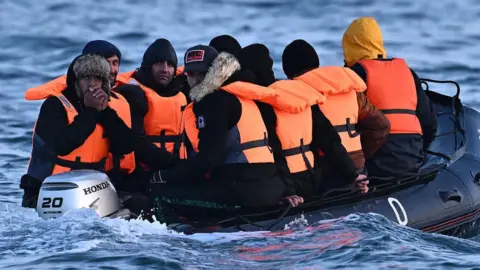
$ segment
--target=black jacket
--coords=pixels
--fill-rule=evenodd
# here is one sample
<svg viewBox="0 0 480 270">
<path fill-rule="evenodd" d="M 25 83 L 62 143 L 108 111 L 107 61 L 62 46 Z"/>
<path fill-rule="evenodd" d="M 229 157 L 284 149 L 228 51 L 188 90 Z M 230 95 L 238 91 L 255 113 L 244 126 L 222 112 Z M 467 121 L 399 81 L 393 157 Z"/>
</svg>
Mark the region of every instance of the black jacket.
<svg viewBox="0 0 480 270">
<path fill-rule="evenodd" d="M 370 159 L 368 159 L 366 165 L 369 175 L 381 177 L 386 177 L 399 176 L 406 173 L 416 173 L 423 163 L 424 157 L 424 151 L 431 143 L 435 137 L 437 129 L 437 116 L 434 108 L 422 87 L 419 78 L 415 72 L 411 70 L 412 75 L 415 81 L 417 97 L 417 104 L 416 113 L 421 125 L 423 136 L 415 134 L 390 134 L 385 143 Z M 366 70 L 358 63 L 350 68 L 357 73 L 366 83 L 367 81 Z"/>
<path fill-rule="evenodd" d="M 99 124 L 103 126 L 105 136 L 109 139 L 110 143 L 109 151 L 115 155 L 124 155 L 132 152 L 134 147 L 131 131 L 120 118 L 115 111 L 108 107 L 100 113 L 96 109 L 85 107 L 82 100 L 78 97 L 74 86 L 76 79 L 72 69 L 73 62 L 67 73 L 67 87 L 62 93 L 75 108 L 78 113 L 73 122 L 69 125 L 65 109 L 60 100 L 55 97 L 50 97 L 42 104 L 35 128 L 35 135 L 42 139 L 45 144 L 55 153 L 60 156 L 69 154 L 74 150 L 82 145 L 94 130 L 96 125 Z M 43 179 L 37 179 L 27 174 L 22 177 L 20 187 L 25 190 L 24 203 L 21 203 L 25 206 L 35 207 L 36 203 L 36 199 Z M 113 92 L 111 98 L 116 98 Z M 27 202 L 34 197 L 33 202 Z"/>
<path fill-rule="evenodd" d="M 242 112 L 240 102 L 236 96 L 225 91 L 219 91 L 216 89 L 205 89 L 205 96 L 199 101 L 194 103 L 193 111 L 197 118 L 202 117 L 203 119 L 204 127 L 199 128 L 199 143 L 198 148 L 199 152 L 196 156 L 183 162 L 173 170 L 165 173 L 169 180 L 180 182 L 194 180 L 206 173 L 211 171 L 212 179 L 220 179 L 228 181 L 251 181 L 255 179 L 267 179 L 276 173 L 276 169 L 275 164 L 271 163 L 243 164 L 223 164 L 224 160 L 225 144 L 227 137 L 227 132 L 238 123 Z M 244 71 L 237 71 L 225 81 L 217 87 L 223 86 L 238 81 L 249 82 L 253 83 L 252 77 Z"/>
<path fill-rule="evenodd" d="M 237 81 L 252 82 L 251 78 L 242 71 L 235 72 L 238 61 L 229 54 L 221 53 L 214 61 L 211 68 L 203 81 L 192 89 L 190 94 L 194 101 L 193 111 L 197 119 L 203 118 L 202 125 L 198 124 L 198 137 L 199 141 L 197 154 L 189 159 L 181 161 L 173 170 L 160 172 L 162 179 L 169 184 L 192 185 L 192 182 L 214 183 L 220 187 L 223 195 L 222 201 L 228 201 L 245 205 L 263 206 L 276 205 L 285 191 L 285 184 L 277 174 L 276 165 L 272 163 L 246 163 L 224 164 L 226 150 L 225 146 L 229 130 L 236 126 L 242 114 L 241 104 L 236 96 L 225 91 L 217 90 L 221 87 Z M 211 178 L 205 181 L 205 174 L 211 174 Z M 234 198 L 229 201 L 228 197 Z"/>
</svg>

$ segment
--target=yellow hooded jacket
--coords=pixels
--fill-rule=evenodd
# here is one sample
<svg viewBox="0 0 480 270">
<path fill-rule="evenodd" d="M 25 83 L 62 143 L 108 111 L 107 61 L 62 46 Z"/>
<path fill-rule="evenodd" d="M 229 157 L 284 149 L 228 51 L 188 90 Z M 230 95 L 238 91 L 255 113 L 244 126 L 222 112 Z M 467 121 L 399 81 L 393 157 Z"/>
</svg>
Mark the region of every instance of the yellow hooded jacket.
<svg viewBox="0 0 480 270">
<path fill-rule="evenodd" d="M 361 17 L 352 22 L 343 35 L 342 44 L 345 63 L 350 67 L 360 60 L 365 59 L 378 59 L 380 54 L 382 58 L 386 58 L 386 52 L 383 43 L 383 39 L 381 30 L 377 22 L 371 17 Z"/>
</svg>

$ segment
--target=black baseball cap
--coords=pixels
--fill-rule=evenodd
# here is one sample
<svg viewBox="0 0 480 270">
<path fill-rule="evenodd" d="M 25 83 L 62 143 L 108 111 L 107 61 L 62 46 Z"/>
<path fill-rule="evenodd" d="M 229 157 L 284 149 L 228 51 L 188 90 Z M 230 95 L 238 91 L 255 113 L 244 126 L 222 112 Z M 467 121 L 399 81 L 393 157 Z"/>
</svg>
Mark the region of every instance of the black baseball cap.
<svg viewBox="0 0 480 270">
<path fill-rule="evenodd" d="M 184 61 L 184 72 L 207 72 L 214 60 L 218 55 L 218 53 L 216 49 L 210 46 L 201 45 L 197 45 L 187 50 L 185 54 Z"/>
</svg>

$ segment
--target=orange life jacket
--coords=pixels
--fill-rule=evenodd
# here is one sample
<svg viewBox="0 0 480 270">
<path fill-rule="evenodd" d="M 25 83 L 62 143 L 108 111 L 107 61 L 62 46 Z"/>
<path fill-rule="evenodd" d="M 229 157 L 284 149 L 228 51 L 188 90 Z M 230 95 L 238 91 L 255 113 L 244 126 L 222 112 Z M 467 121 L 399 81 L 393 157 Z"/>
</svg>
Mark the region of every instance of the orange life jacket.
<svg viewBox="0 0 480 270">
<path fill-rule="evenodd" d="M 113 169 L 118 169 L 125 172 L 129 174 L 135 170 L 136 166 L 135 159 L 135 155 L 133 151 L 131 153 L 121 156 L 117 156 L 110 153 L 106 162 L 106 166 L 105 168 L 107 172 Z M 130 106 L 126 99 L 121 95 L 115 91 L 116 98 L 111 97 L 108 105 L 112 109 L 117 112 L 117 115 L 121 118 L 128 128 L 131 128 L 132 125 L 131 120 Z"/>
<path fill-rule="evenodd" d="M 30 100 L 40 100 L 45 99 L 51 96 L 61 95 L 62 91 L 67 87 L 66 74 L 39 86 L 29 88 L 25 93 L 25 99 Z M 130 106 L 125 98 L 117 92 L 114 93 L 119 99 L 111 98 L 108 104 L 118 115 L 130 129 L 132 126 L 132 121 L 130 113 Z M 133 152 L 121 157 L 115 157 L 110 154 L 106 162 L 106 170 L 107 172 L 117 166 L 116 163 L 114 167 L 114 159 L 120 158 L 120 170 L 130 173 L 135 169 L 135 154 Z M 122 76 L 117 76 L 117 85 L 126 84 L 128 79 Z"/>
<path fill-rule="evenodd" d="M 34 132 L 32 139 L 32 153 L 29 164 L 27 173 L 33 177 L 42 181 L 48 176 L 79 169 L 91 169 L 104 171 L 105 166 L 105 162 L 108 156 L 108 140 L 103 137 L 103 127 L 97 124 L 93 132 L 85 141 L 82 145 L 67 155 L 63 156 L 57 156 L 50 147 Z M 57 94 L 56 96 L 62 103 L 66 111 L 69 125 L 73 122 L 78 113 L 74 107 L 63 94 Z"/>
<path fill-rule="evenodd" d="M 176 74 L 177 76 L 183 73 L 184 71 L 184 65 L 179 66 L 176 70 Z"/>
<path fill-rule="evenodd" d="M 199 143 L 198 137 L 199 129 L 198 131 L 197 121 L 196 117 L 193 111 L 193 103 L 189 103 L 186 107 L 184 111 L 184 117 L 185 133 L 191 144 L 194 152 L 198 152 L 198 141 Z"/>
<path fill-rule="evenodd" d="M 182 159 L 186 158 L 186 151 L 183 140 L 184 132 L 183 123 L 183 111 L 187 103 L 185 95 L 181 92 L 171 97 L 163 97 L 159 95 L 153 90 L 141 84 L 133 78 L 134 70 L 129 74 L 124 74 L 123 77 L 129 77 L 129 83 L 137 85 L 144 91 L 148 104 L 148 111 L 144 118 L 144 128 L 147 136 L 157 147 L 164 148 L 171 153 L 178 155 Z"/>
<path fill-rule="evenodd" d="M 366 90 L 366 86 L 362 79 L 354 72 L 350 68 L 331 66 L 329 67 L 320 67 L 310 71 L 294 79 L 304 82 L 326 96 L 326 102 L 319 105 L 320 109 L 336 129 L 347 152 L 361 151 L 362 147 L 359 135 L 355 130 L 355 125 L 358 121 L 358 113 L 359 109 L 357 99 L 357 93 L 362 92 Z"/>
<path fill-rule="evenodd" d="M 276 127 L 276 132 L 282 147 L 282 153 L 287 163 L 290 173 L 295 173 L 313 170 L 314 158 L 313 153 L 310 148 L 310 144 L 312 141 L 312 123 L 311 106 L 317 104 L 321 104 L 325 101 L 325 97 L 306 84 L 300 81 L 288 80 L 282 80 L 276 82 L 268 87 L 275 89 L 277 95 L 275 101 L 269 103 L 273 108 L 275 112 L 277 120 Z"/>
<path fill-rule="evenodd" d="M 59 77 L 44 84 L 27 89 L 24 95 L 26 100 L 41 100 L 45 99 L 50 96 L 54 96 L 61 93 L 67 87 L 66 78 L 66 74 Z M 125 78 L 119 74 L 117 77 L 116 82 L 114 88 L 127 83 L 126 78 Z"/>
<path fill-rule="evenodd" d="M 375 107 L 383 112 L 390 122 L 390 134 L 422 134 L 421 126 L 418 117 L 416 116 L 417 96 L 415 82 L 411 72 L 408 66 L 404 60 L 399 58 L 395 58 L 389 61 L 381 60 L 362 60 L 358 62 L 364 67 L 367 75 L 367 98 Z"/>
<path fill-rule="evenodd" d="M 232 127 L 228 132 L 226 143 L 225 141 L 226 157 L 223 164 L 244 163 L 274 163 L 273 155 L 268 145 L 267 130 L 260 112 L 254 100 L 265 101 L 275 98 L 275 93 L 273 89 L 267 88 L 244 82 L 234 82 L 221 88 L 221 90 L 226 91 L 236 96 L 240 102 L 242 111 L 240 118 L 236 126 Z M 202 118 L 196 119 L 193 110 L 194 104 L 190 104 L 185 111 L 185 127 L 186 133 L 195 151 L 198 151 L 198 128 L 201 128 L 204 123 Z"/>
</svg>

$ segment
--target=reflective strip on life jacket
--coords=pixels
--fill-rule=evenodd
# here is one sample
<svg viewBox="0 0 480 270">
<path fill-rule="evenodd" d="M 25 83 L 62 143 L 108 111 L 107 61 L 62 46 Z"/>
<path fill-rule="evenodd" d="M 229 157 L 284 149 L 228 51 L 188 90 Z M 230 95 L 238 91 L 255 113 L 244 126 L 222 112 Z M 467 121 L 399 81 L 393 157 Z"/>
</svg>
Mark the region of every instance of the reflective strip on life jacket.
<svg viewBox="0 0 480 270">
<path fill-rule="evenodd" d="M 107 160 L 105 169 L 107 172 L 113 169 L 117 170 L 117 172 L 123 171 L 129 174 L 133 172 L 136 166 L 135 161 L 135 155 L 133 151 L 130 153 L 125 155 L 119 156 L 110 154 Z M 116 92 L 113 94 L 118 98 L 111 97 L 108 106 L 115 111 L 125 124 L 127 127 L 131 128 L 132 125 L 131 120 L 131 115 L 129 103 L 127 101 L 123 96 Z"/>
<path fill-rule="evenodd" d="M 383 112 L 390 122 L 390 134 L 422 134 L 421 126 L 418 118 L 416 115 L 417 99 L 417 95 L 415 83 L 413 76 L 408 66 L 404 60 L 399 58 L 395 58 L 391 60 L 362 60 L 358 62 L 365 69 L 367 76 L 367 98 L 375 107 Z"/>
<path fill-rule="evenodd" d="M 359 110 L 357 98 L 357 93 L 365 91 L 366 85 L 360 77 L 349 68 L 339 67 L 320 67 L 304 74 L 294 79 L 303 82 L 325 95 L 327 99 L 324 104 L 319 104 L 320 109 L 336 129 L 347 152 L 361 151 L 362 147 L 359 135 L 355 130 L 355 125 L 358 121 L 358 112 Z M 319 155 L 324 155 L 320 151 Z"/>
<path fill-rule="evenodd" d="M 277 119 L 276 128 L 276 132 L 282 147 L 282 153 L 287 163 L 290 173 L 295 173 L 313 170 L 314 156 L 310 148 L 310 144 L 312 141 L 312 121 L 311 106 L 324 102 L 325 97 L 317 91 L 301 81 L 287 80 L 282 80 L 276 82 L 268 87 L 275 89 L 277 97 L 274 103 L 270 103 L 274 109 Z"/>
<path fill-rule="evenodd" d="M 164 148 L 171 153 L 178 156 L 183 159 L 186 158 L 186 151 L 183 140 L 184 136 L 183 111 L 187 103 L 186 97 L 182 92 L 178 92 L 175 96 L 169 97 L 163 97 L 159 95 L 153 90 L 141 84 L 133 78 L 130 78 L 129 83 L 137 85 L 144 91 L 148 104 L 148 111 L 144 118 L 144 126 L 145 132 L 150 141 L 160 148 Z"/>
<path fill-rule="evenodd" d="M 48 176 L 79 169 L 92 169 L 100 171 L 104 171 L 106 159 L 108 155 L 108 140 L 103 137 L 103 128 L 98 123 L 93 132 L 85 141 L 82 145 L 67 155 L 63 156 L 57 156 L 49 146 L 34 132 L 32 140 L 32 155 L 29 163 L 28 174 L 42 181 Z M 67 114 L 68 123 L 71 124 L 78 113 L 72 104 L 61 94 L 55 95 L 62 103 Z"/>
</svg>

